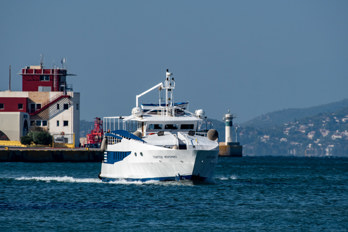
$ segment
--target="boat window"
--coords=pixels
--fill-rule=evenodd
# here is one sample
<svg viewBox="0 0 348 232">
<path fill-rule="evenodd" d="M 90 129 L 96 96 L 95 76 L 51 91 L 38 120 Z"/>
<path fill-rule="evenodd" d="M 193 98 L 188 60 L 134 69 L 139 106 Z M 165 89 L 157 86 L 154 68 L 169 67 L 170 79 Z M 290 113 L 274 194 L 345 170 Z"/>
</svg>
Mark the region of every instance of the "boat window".
<svg viewBox="0 0 348 232">
<path fill-rule="evenodd" d="M 148 129 L 151 130 L 159 130 L 163 129 L 163 125 L 161 124 L 149 124 Z"/>
<path fill-rule="evenodd" d="M 178 125 L 176 124 L 166 124 L 165 127 L 165 129 L 175 130 L 178 129 Z"/>
<path fill-rule="evenodd" d="M 185 130 L 186 129 L 190 130 L 194 129 L 194 124 L 182 124 L 181 127 L 181 129 Z"/>
</svg>

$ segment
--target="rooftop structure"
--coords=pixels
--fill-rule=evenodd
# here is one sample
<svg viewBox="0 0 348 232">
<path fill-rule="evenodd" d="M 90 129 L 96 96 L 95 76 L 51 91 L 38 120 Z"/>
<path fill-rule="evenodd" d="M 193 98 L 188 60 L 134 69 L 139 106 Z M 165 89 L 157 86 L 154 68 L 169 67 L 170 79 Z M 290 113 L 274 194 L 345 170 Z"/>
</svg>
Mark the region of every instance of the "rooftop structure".
<svg viewBox="0 0 348 232">
<path fill-rule="evenodd" d="M 71 76 L 74 74 L 69 74 L 65 68 L 45 68 L 42 63 L 37 66 L 27 66 L 22 69 L 20 73 L 22 77 L 22 91 L 14 91 L 8 90 L 4 91 L 0 91 L 0 129 L 10 140 L 19 141 L 21 136 L 25 135 L 30 131 L 40 129 L 48 131 L 54 138 L 54 142 L 59 143 L 78 144 L 79 138 L 79 127 L 80 115 L 79 111 L 80 103 L 80 94 L 73 91 L 72 86 L 67 84 L 67 76 Z"/>
</svg>

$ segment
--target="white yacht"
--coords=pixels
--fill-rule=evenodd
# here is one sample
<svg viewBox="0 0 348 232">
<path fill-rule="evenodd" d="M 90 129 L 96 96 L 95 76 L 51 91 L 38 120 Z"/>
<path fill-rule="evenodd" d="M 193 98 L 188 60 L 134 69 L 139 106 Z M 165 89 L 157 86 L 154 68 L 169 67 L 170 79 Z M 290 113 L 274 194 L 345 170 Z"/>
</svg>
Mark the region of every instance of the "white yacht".
<svg viewBox="0 0 348 232">
<path fill-rule="evenodd" d="M 173 74 L 167 70 L 165 81 L 156 85 L 144 92 L 136 96 L 136 107 L 133 107 L 131 116 L 104 117 L 103 122 L 103 127 L 106 132 L 103 140 L 102 147 L 104 151 L 104 159 L 101 166 L 101 172 L 99 176 L 103 181 L 122 180 L 138 181 L 159 180 L 179 180 L 183 179 L 198 180 L 208 180 L 213 176 L 215 167 L 218 159 L 218 134 L 216 130 L 207 128 L 209 124 L 206 120 L 203 110 L 196 110 L 194 114 L 187 110 L 188 102 L 173 103 L 173 92 L 175 85 Z M 159 89 L 159 99 L 157 104 L 143 104 L 139 106 L 139 98 L 155 89 Z"/>
</svg>

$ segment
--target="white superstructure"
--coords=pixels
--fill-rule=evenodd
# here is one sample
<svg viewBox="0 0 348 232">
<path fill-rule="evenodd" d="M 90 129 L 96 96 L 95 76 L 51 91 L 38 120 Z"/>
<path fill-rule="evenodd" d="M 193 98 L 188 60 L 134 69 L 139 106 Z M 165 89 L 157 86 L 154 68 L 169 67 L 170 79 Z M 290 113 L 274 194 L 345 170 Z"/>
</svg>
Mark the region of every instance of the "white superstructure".
<svg viewBox="0 0 348 232">
<path fill-rule="evenodd" d="M 186 110 L 188 102 L 174 103 L 173 96 L 173 91 L 175 88 L 175 83 L 173 75 L 167 69 L 165 81 L 136 96 L 136 106 L 132 111 L 132 115 L 125 117 L 105 117 L 103 120 L 103 127 L 106 132 L 102 147 L 105 149 L 104 158 L 101 168 L 100 178 L 105 181 L 119 179 L 147 181 L 145 180 L 176 180 L 181 179 L 204 180 L 212 178 L 218 157 L 218 136 L 217 131 L 212 129 L 208 131 L 205 114 L 203 110 L 197 110 L 194 114 Z M 156 89 L 160 91 L 158 103 L 154 104 L 145 104 L 139 105 L 139 101 L 140 97 Z M 163 94 L 165 100 L 160 99 Z"/>
</svg>

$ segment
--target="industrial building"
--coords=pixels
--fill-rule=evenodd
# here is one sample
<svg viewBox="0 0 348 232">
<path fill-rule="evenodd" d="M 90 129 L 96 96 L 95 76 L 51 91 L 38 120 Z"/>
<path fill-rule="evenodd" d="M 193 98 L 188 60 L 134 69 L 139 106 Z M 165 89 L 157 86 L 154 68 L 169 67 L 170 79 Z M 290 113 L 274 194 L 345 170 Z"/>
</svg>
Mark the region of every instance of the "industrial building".
<svg viewBox="0 0 348 232">
<path fill-rule="evenodd" d="M 29 131 L 41 128 L 49 132 L 53 137 L 55 143 L 70 144 L 70 146 L 75 146 L 79 144 L 80 103 L 80 93 L 73 91 L 72 86 L 67 84 L 67 76 L 72 76 L 72 74 L 68 74 L 66 68 L 54 68 L 50 69 L 44 68 L 42 63 L 37 66 L 27 66 L 22 69 L 20 73 L 22 77 L 22 91 L 11 91 L 10 86 L 8 90 L 0 91 L 0 122 L 1 140 L 7 139 L 13 141 L 20 141 L 20 137 L 26 135 Z"/>
</svg>

